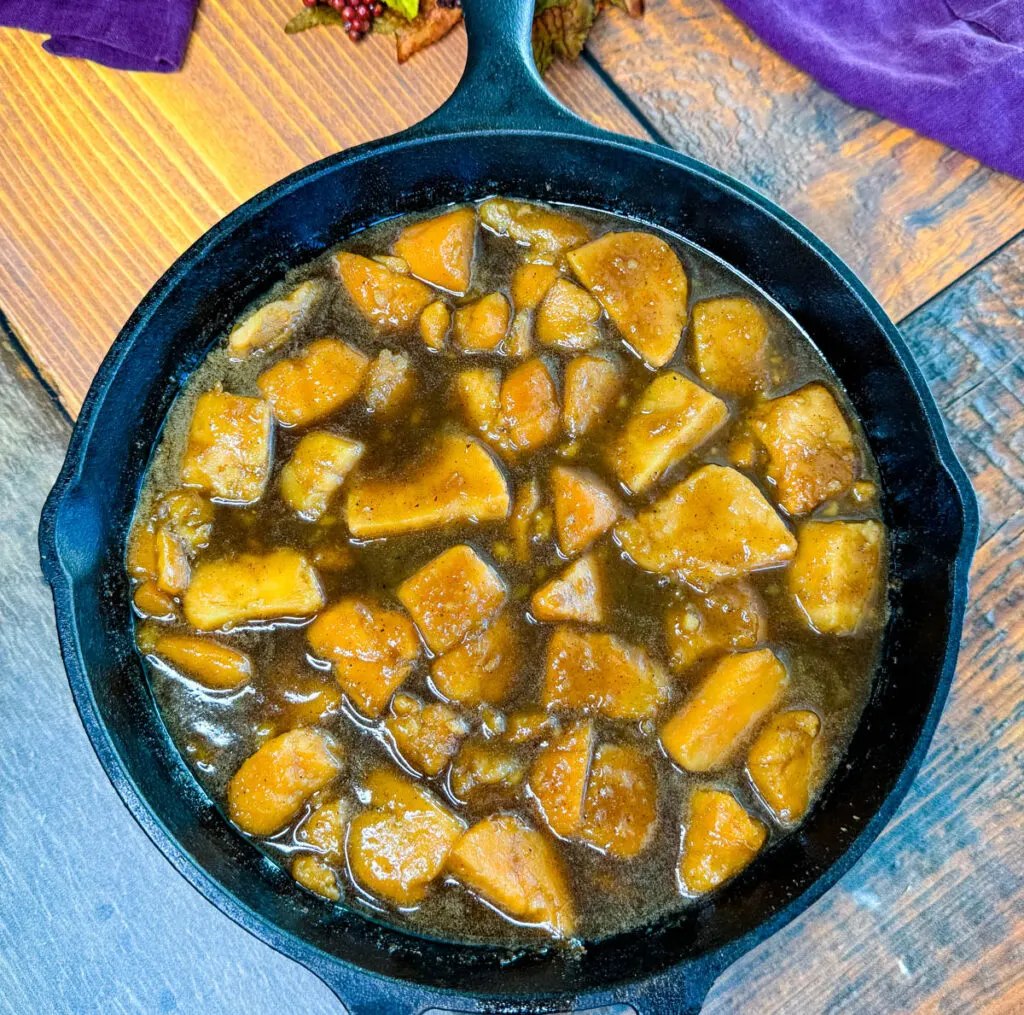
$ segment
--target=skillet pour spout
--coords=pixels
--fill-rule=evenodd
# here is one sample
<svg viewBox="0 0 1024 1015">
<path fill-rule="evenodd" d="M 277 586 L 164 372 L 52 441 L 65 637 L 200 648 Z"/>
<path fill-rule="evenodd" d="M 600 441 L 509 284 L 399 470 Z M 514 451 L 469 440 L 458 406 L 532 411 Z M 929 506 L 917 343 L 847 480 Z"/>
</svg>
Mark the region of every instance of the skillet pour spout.
<svg viewBox="0 0 1024 1015">
<path fill-rule="evenodd" d="M 43 512 L 39 536 L 43 571 L 53 590 L 58 631 L 72 692 L 98 757 L 127 807 L 175 868 L 224 913 L 325 980 L 354 1015 L 415 1013 L 434 1008 L 479 1012 L 542 1012 L 626 1002 L 643 1015 L 697 1012 L 714 979 L 727 965 L 805 910 L 857 861 L 893 815 L 922 763 L 953 677 L 978 523 L 974 493 L 948 442 L 936 406 L 898 331 L 849 268 L 817 238 L 772 202 L 721 173 L 672 150 L 599 131 L 558 104 L 540 83 L 530 52 L 532 0 L 463 0 L 470 43 L 466 71 L 456 92 L 438 112 L 407 132 L 341 153 L 303 169 L 253 198 L 200 238 L 153 287 L 117 337 L 94 380 L 72 436 L 67 458 Z M 880 668 L 848 756 L 801 827 L 712 896 L 644 929 L 590 942 L 579 954 L 560 949 L 516 953 L 419 937 L 311 897 L 233 830 L 192 778 L 164 728 L 133 645 L 124 553 L 134 502 L 170 405 L 191 372 L 244 308 L 285 274 L 360 228 L 395 215 L 496 194 L 573 204 L 612 212 L 677 233 L 733 266 L 785 309 L 816 343 L 848 393 L 879 465 L 884 519 L 891 538 L 889 613 Z"/>
</svg>

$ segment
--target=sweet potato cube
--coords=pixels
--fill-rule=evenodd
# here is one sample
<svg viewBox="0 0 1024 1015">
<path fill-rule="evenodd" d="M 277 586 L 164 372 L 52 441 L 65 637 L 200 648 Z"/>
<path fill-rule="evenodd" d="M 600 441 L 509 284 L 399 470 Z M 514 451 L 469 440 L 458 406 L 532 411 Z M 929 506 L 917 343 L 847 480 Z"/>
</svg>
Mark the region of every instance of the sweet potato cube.
<svg viewBox="0 0 1024 1015">
<path fill-rule="evenodd" d="M 684 828 L 678 872 L 680 886 L 685 895 L 696 896 L 712 890 L 740 872 L 753 860 L 765 841 L 766 831 L 762 823 L 749 815 L 730 793 L 711 789 L 698 789 L 692 795 Z"/>
<path fill-rule="evenodd" d="M 579 438 L 602 420 L 622 390 L 623 378 L 620 365 L 611 359 L 594 355 L 585 355 L 574 358 L 566 365 L 564 379 L 564 429 L 571 438 Z"/>
<path fill-rule="evenodd" d="M 436 654 L 445 653 L 467 637 L 481 630 L 500 609 L 506 598 L 506 589 L 499 575 L 469 545 L 461 544 L 441 553 L 398 586 L 397 597 L 413 618 L 429 648 Z"/>
<path fill-rule="evenodd" d="M 531 547 L 535 531 L 535 515 L 541 504 L 540 484 L 532 477 L 517 489 L 509 522 L 509 527 L 515 549 L 515 560 L 520 563 L 528 563 L 532 556 Z"/>
<path fill-rule="evenodd" d="M 599 561 L 592 553 L 579 558 L 555 578 L 547 582 L 533 594 L 530 604 L 530 611 L 537 620 L 548 622 L 573 622 L 599 624 L 605 620 L 607 609 L 607 592 Z"/>
<path fill-rule="evenodd" d="M 738 582 L 731 585 L 723 585 L 706 594 L 689 596 L 684 603 L 669 610 L 665 619 L 665 636 L 672 670 L 683 674 L 701 660 L 724 651 L 752 649 L 765 637 L 767 625 L 763 605 L 754 591 L 746 583 Z"/>
<path fill-rule="evenodd" d="M 508 373 L 501 386 L 500 397 L 502 421 L 512 446 L 520 452 L 532 451 L 550 442 L 557 434 L 560 417 L 560 408 L 554 383 L 546 366 L 540 359 L 532 358 L 521 364 Z"/>
<path fill-rule="evenodd" d="M 461 741 L 469 732 L 469 724 L 448 705 L 436 702 L 425 705 L 417 698 L 403 693 L 395 696 L 391 708 L 392 714 L 386 719 L 384 724 L 394 743 L 396 751 L 406 763 L 422 774 L 432 776 L 438 774 L 456 754 Z"/>
<path fill-rule="evenodd" d="M 558 268 L 551 265 L 531 263 L 527 262 L 519 266 L 513 274 L 511 289 L 512 300 L 516 311 L 531 310 L 536 308 L 560 275 Z"/>
<path fill-rule="evenodd" d="M 334 779 L 342 769 L 342 755 L 339 747 L 322 734 L 312 730 L 298 729 L 282 734 L 266 742 L 244 762 L 229 782 L 227 789 L 228 812 L 232 821 L 245 832 L 259 836 L 272 835 L 288 824 L 298 813 L 307 799 Z"/>
<path fill-rule="evenodd" d="M 456 843 L 448 858 L 448 870 L 470 889 L 516 920 L 545 930 L 556 938 L 571 936 L 575 927 L 574 906 L 562 865 L 552 845 L 544 835 L 516 816 L 503 814 L 487 818 L 471 827 Z"/>
<path fill-rule="evenodd" d="M 340 489 L 346 477 L 364 452 L 364 444 L 327 431 L 314 431 L 303 436 L 280 474 L 280 489 L 285 502 L 304 519 L 314 521 L 323 515 L 333 494 Z"/>
<path fill-rule="evenodd" d="M 415 393 L 417 385 L 416 372 L 407 355 L 384 349 L 374 358 L 367 371 L 364 390 L 367 406 L 370 412 L 383 418 L 392 418 L 406 406 Z"/>
<path fill-rule="evenodd" d="M 336 681 L 322 679 L 320 673 L 313 676 L 297 676 L 285 682 L 276 677 L 273 684 L 273 695 L 275 699 L 276 726 L 279 731 L 305 726 L 319 726 L 341 710 L 343 702 L 341 689 Z"/>
<path fill-rule="evenodd" d="M 558 733 L 560 726 L 558 718 L 548 711 L 534 707 L 515 710 L 506 717 L 506 727 L 503 736 L 509 743 L 517 745 L 532 743 Z"/>
<path fill-rule="evenodd" d="M 721 767 L 734 756 L 744 739 L 766 713 L 776 706 L 788 684 L 788 675 L 784 666 L 769 648 L 756 651 L 729 655 L 718 662 L 677 712 L 670 718 L 661 731 L 661 740 L 669 756 L 681 767 L 692 772 L 707 772 Z"/>
<path fill-rule="evenodd" d="M 189 677 L 194 679 L 205 687 L 216 690 L 233 689 L 246 682 L 252 675 L 252 664 L 247 654 L 211 639 L 198 636 L 166 633 L 159 636 L 154 647 L 155 654 Z"/>
<path fill-rule="evenodd" d="M 476 212 L 470 208 L 458 208 L 426 220 L 414 223 L 403 229 L 393 246 L 393 253 L 406 261 L 412 274 L 434 285 L 448 290 L 458 295 L 464 294 L 469 289 L 476 231 Z"/>
<path fill-rule="evenodd" d="M 518 634 L 514 623 L 506 613 L 502 613 L 477 635 L 467 639 L 438 658 L 432 663 L 431 676 L 434 687 L 445 698 L 471 707 L 500 704 L 507 696 L 515 680 L 520 662 Z"/>
<path fill-rule="evenodd" d="M 724 297 L 702 301 L 694 307 L 692 321 L 694 363 L 702 380 L 713 390 L 735 397 L 750 397 L 764 387 L 767 377 L 768 324 L 757 305 L 743 297 Z"/>
<path fill-rule="evenodd" d="M 292 861 L 291 873 L 295 881 L 310 891 L 332 901 L 339 901 L 341 896 L 335 871 L 327 864 L 315 856 L 308 854 L 299 854 Z"/>
<path fill-rule="evenodd" d="M 269 476 L 271 460 L 271 408 L 265 401 L 215 390 L 201 394 L 197 400 L 191 421 L 188 440 L 181 464 L 181 480 L 186 486 L 197 487 L 219 500 L 237 504 L 251 504 L 261 497 Z"/>
<path fill-rule="evenodd" d="M 651 367 L 658 368 L 665 364 L 674 354 L 687 318 L 688 284 L 686 275 L 678 257 L 665 241 L 652 234 L 640 232 L 607 233 L 606 235 L 566 255 L 577 277 L 601 303 L 629 346 Z"/>
<path fill-rule="evenodd" d="M 576 710 L 589 713 L 600 712 L 612 719 L 637 720 L 654 716 L 670 697 L 669 675 L 642 648 L 631 645 L 612 635 L 578 632 L 568 628 L 558 628 L 548 641 L 542 703 L 546 708 Z"/>
<path fill-rule="evenodd" d="M 232 329 L 228 339 L 229 353 L 232 359 L 243 359 L 258 348 L 268 352 L 281 346 L 292 337 L 322 297 L 325 287 L 321 281 L 309 280 L 300 284 L 284 297 L 265 304 L 249 315 Z"/>
<path fill-rule="evenodd" d="M 809 521 L 800 526 L 797 553 L 788 574 L 789 588 L 809 625 L 820 633 L 848 635 L 856 632 L 876 596 L 880 580 L 880 567 L 885 538 L 884 527 L 876 521 L 854 522 L 827 522 Z"/>
<path fill-rule="evenodd" d="M 419 322 L 420 334 L 426 346 L 435 351 L 440 351 L 443 347 L 451 324 L 451 314 L 446 304 L 442 301 L 435 301 L 425 308 L 420 317 Z"/>
<path fill-rule="evenodd" d="M 455 398 L 460 406 L 464 420 L 471 429 L 499 450 L 510 450 L 510 445 L 501 419 L 501 372 L 494 368 L 468 368 L 460 371 L 455 378 L 453 388 Z"/>
<path fill-rule="evenodd" d="M 529 311 L 519 310 L 514 314 L 505 343 L 505 354 L 514 359 L 526 359 L 532 354 L 533 348 L 531 315 Z"/>
<path fill-rule="evenodd" d="M 294 879 L 308 889 L 335 902 L 341 898 L 334 868 L 344 863 L 344 837 L 348 821 L 347 807 L 338 799 L 319 805 L 301 826 L 296 835 L 296 841 L 311 848 L 316 852 L 297 855 L 292 865 L 292 875 Z"/>
<path fill-rule="evenodd" d="M 560 548 L 565 556 L 572 556 L 584 550 L 614 525 L 620 514 L 620 506 L 611 491 L 593 475 L 583 471 L 562 466 L 552 468 L 550 480 L 554 503 L 555 524 Z"/>
<path fill-rule="evenodd" d="M 809 806 L 812 782 L 816 775 L 818 736 L 821 724 L 816 713 L 805 710 L 793 710 L 776 714 L 766 725 L 751 747 L 747 760 L 747 770 L 753 784 L 779 821 L 784 824 L 800 821 Z"/>
<path fill-rule="evenodd" d="M 341 409 L 360 390 L 368 368 L 368 359 L 362 352 L 337 339 L 325 338 L 312 343 L 297 357 L 280 361 L 262 373 L 257 380 L 258 388 L 271 404 L 276 418 L 285 426 L 303 426 L 322 419 Z"/>
<path fill-rule="evenodd" d="M 191 555 L 209 545 L 214 519 L 214 508 L 210 501 L 194 489 L 180 489 L 166 493 L 160 497 L 157 507 L 157 516 L 163 519 L 165 524 L 181 541 L 187 553 Z"/>
<path fill-rule="evenodd" d="M 706 464 L 670 490 L 654 504 L 631 519 L 620 520 L 614 531 L 615 539 L 635 563 L 646 570 L 680 579 L 703 591 L 722 580 L 786 563 L 796 553 L 796 540 L 754 483 L 732 468 Z"/>
<path fill-rule="evenodd" d="M 609 450 L 609 458 L 619 480 L 633 493 L 643 492 L 668 469 L 709 438 L 727 419 L 728 409 L 724 402 L 676 371 L 667 371 L 658 375 L 644 391 L 633 408 L 621 432 Z"/>
<path fill-rule="evenodd" d="M 393 693 L 409 675 L 420 653 L 420 646 L 413 623 L 401 612 L 387 609 L 373 601 L 351 597 L 340 600 L 319 616 L 307 629 L 307 640 L 314 655 L 331 662 L 338 683 L 357 709 L 372 718 L 379 716 Z"/>
<path fill-rule="evenodd" d="M 341 252 L 334 257 L 337 272 L 349 297 L 357 308 L 378 330 L 392 332 L 410 328 L 416 321 L 421 311 L 435 299 L 433 291 L 421 281 L 390 270 L 380 263 L 353 253 Z"/>
<path fill-rule="evenodd" d="M 545 346 L 564 350 L 579 351 L 590 349 L 601 341 L 601 336 L 598 324 L 602 310 L 600 303 L 590 294 L 563 277 L 552 284 L 537 309 L 535 330 L 538 341 Z"/>
<path fill-rule="evenodd" d="M 157 575 L 157 558 L 155 526 L 153 520 L 137 514 L 134 520 L 127 540 L 126 557 L 126 567 L 131 577 L 138 579 L 150 579 L 155 582 Z"/>
<path fill-rule="evenodd" d="M 578 833 L 583 817 L 584 799 L 594 746 L 593 722 L 585 721 L 577 724 L 551 741 L 537 756 L 531 770 L 528 783 L 530 794 L 535 802 L 542 818 L 552 832 L 563 838 L 571 838 Z"/>
<path fill-rule="evenodd" d="M 650 842 L 657 823 L 658 804 L 656 775 L 651 763 L 636 747 L 607 743 L 598 748 L 591 762 L 579 833 L 581 839 L 605 853 L 621 859 L 628 859 L 640 853 Z"/>
<path fill-rule="evenodd" d="M 365 889 L 399 906 L 415 905 L 424 898 L 431 883 L 442 871 L 452 848 L 465 829 L 465 823 L 439 802 L 431 793 L 407 779 L 380 769 L 365 779 L 373 809 L 357 815 L 350 823 L 347 845 L 348 864 L 354 878 Z"/>
<path fill-rule="evenodd" d="M 508 331 L 511 313 L 508 302 L 502 294 L 495 292 L 486 295 L 472 303 L 457 308 L 454 317 L 454 340 L 457 347 L 465 351 L 474 352 L 494 352 L 500 345 Z"/>
<path fill-rule="evenodd" d="M 264 554 L 245 554 L 199 563 L 182 600 L 186 619 L 195 629 L 207 631 L 240 624 L 253 620 L 262 621 L 283 618 L 301 618 L 316 612 L 324 605 L 323 595 L 316 573 L 302 554 L 290 549 L 281 549 Z"/>
<path fill-rule="evenodd" d="M 185 591 L 189 583 L 191 571 L 188 556 L 182 541 L 166 523 L 159 526 L 156 532 L 157 576 L 157 585 L 164 592 L 170 595 L 179 595 Z"/>
<path fill-rule="evenodd" d="M 455 797 L 462 801 L 476 803 L 483 799 L 509 799 L 518 789 L 525 775 L 525 765 L 513 749 L 502 745 L 484 741 L 473 740 L 464 743 L 452 764 L 449 779 L 450 788 Z"/>
<path fill-rule="evenodd" d="M 832 394 L 820 384 L 811 384 L 797 391 L 765 403 L 750 419 L 751 430 L 764 446 L 768 459 L 765 473 L 774 486 L 779 504 L 791 515 L 807 513 L 830 498 L 837 497 L 851 487 L 855 477 L 857 454 L 850 429 Z"/>
<path fill-rule="evenodd" d="M 177 607 L 173 596 L 161 590 L 154 580 L 146 580 L 135 589 L 133 595 L 133 605 L 136 612 L 141 617 L 162 622 L 169 622 L 177 618 Z"/>
<path fill-rule="evenodd" d="M 589 240 L 589 232 L 583 224 L 542 205 L 515 201 L 502 198 L 492 198 L 482 203 L 479 209 L 481 223 L 497 235 L 508 236 L 517 243 L 528 247 L 527 260 L 536 263 L 557 265 L 565 252 Z"/>
</svg>

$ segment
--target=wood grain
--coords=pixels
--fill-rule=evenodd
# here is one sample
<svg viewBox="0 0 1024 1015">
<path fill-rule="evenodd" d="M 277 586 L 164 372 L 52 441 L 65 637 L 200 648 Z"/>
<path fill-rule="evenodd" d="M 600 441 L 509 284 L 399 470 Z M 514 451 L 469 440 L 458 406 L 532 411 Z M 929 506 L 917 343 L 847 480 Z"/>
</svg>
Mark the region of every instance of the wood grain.
<svg viewBox="0 0 1024 1015">
<path fill-rule="evenodd" d="M 372 38 L 355 47 L 337 30 L 318 30 L 287 37 L 280 28 L 297 6 L 297 0 L 211 0 L 201 5 L 185 68 L 175 75 L 125 74 L 80 61 L 58 60 L 40 50 L 38 36 L 0 29 L 0 304 L 15 332 L 72 414 L 77 412 L 98 363 L 132 309 L 178 254 L 228 211 L 283 176 L 327 154 L 400 130 L 434 111 L 454 88 L 465 61 L 465 32 L 461 29 L 398 69 L 391 39 Z M 548 77 L 552 89 L 576 111 L 609 129 L 636 134 L 644 132 L 590 68 L 558 66 Z"/>
<path fill-rule="evenodd" d="M 779 202 L 835 248 L 863 278 L 895 319 L 902 318 L 1024 228 L 1024 183 L 986 169 L 973 160 L 870 113 L 852 107 L 821 88 L 758 41 L 718 0 L 655 0 L 641 21 L 615 15 L 600 19 L 588 45 L 593 57 L 670 144 L 740 178 Z"/>
</svg>

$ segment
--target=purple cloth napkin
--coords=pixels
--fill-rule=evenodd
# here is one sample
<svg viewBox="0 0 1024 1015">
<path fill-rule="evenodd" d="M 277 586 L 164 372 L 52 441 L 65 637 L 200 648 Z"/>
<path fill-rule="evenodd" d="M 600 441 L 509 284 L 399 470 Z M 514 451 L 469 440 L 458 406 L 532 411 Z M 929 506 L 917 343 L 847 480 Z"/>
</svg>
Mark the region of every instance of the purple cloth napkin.
<svg viewBox="0 0 1024 1015">
<path fill-rule="evenodd" d="M 724 0 L 770 47 L 850 103 L 869 109 L 964 152 L 993 167 L 1024 179 L 1024 0 Z"/>
<path fill-rule="evenodd" d="M 50 38 L 43 43 L 44 50 L 60 56 L 82 57 L 117 69 L 168 72 L 179 69 L 183 61 L 198 0 L 0 0 L 0 25 L 48 34 Z"/>
</svg>

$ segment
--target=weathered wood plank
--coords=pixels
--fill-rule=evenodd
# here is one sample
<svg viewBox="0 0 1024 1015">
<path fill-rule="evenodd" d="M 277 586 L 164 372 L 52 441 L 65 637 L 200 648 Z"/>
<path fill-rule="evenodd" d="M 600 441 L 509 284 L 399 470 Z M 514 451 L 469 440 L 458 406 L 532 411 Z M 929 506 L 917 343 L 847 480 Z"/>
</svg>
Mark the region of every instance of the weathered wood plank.
<svg viewBox="0 0 1024 1015">
<path fill-rule="evenodd" d="M 816 231 L 850 263 L 896 319 L 906 315 L 1024 228 L 1024 183 L 983 168 L 973 160 L 870 113 L 853 108 L 821 88 L 766 47 L 717 0 L 662 0 L 650 4 L 643 20 L 632 20 L 616 12 L 600 20 L 588 46 L 596 60 L 672 145 L 734 175 L 772 197 Z"/>
<path fill-rule="evenodd" d="M 398 69 L 391 40 L 377 37 L 353 46 L 339 30 L 320 30 L 287 37 L 281 29 L 298 0 L 219 0 L 201 5 L 186 66 L 178 75 L 124 74 L 79 61 L 58 60 L 40 50 L 38 37 L 6 30 L 0 33 L 0 302 L 15 332 L 74 415 L 100 359 L 137 302 L 175 257 L 220 217 L 279 178 L 327 154 L 404 128 L 436 109 L 453 89 L 465 62 L 465 33 L 460 29 Z M 555 92 L 581 114 L 610 129 L 637 134 L 643 130 L 588 66 L 556 67 L 548 78 Z"/>
</svg>

